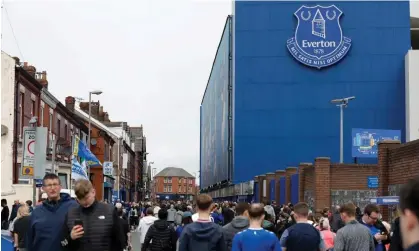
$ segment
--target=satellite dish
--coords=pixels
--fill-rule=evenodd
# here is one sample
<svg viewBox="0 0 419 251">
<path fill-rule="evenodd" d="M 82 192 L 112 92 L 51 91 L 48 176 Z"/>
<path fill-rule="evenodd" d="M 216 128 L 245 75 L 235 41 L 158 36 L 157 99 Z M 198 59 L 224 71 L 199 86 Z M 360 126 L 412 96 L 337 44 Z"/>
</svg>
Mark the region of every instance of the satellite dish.
<svg viewBox="0 0 419 251">
<path fill-rule="evenodd" d="M 93 138 L 92 140 L 91 138 L 91 145 L 96 145 L 97 144 L 97 140 Z"/>
<path fill-rule="evenodd" d="M 1 125 L 1 136 L 7 135 L 8 131 L 8 127 L 4 125 Z"/>
</svg>

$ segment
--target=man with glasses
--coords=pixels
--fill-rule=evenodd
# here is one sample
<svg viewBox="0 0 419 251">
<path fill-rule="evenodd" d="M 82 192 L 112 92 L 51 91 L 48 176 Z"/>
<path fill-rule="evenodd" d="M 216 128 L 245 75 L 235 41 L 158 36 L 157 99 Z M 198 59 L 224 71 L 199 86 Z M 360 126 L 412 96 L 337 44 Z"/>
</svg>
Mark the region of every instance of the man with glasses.
<svg viewBox="0 0 419 251">
<path fill-rule="evenodd" d="M 368 227 L 371 233 L 374 238 L 375 247 L 375 251 L 385 251 L 385 245 L 389 243 L 390 242 L 390 238 L 389 233 L 384 225 L 383 225 L 381 220 L 379 216 L 380 216 L 380 212 L 378 206 L 374 204 L 368 204 L 364 209 L 364 213 L 361 219 L 361 223 Z"/>
<path fill-rule="evenodd" d="M 70 208 L 77 207 L 77 202 L 71 198 L 67 193 L 60 193 L 61 189 L 60 179 L 56 174 L 51 173 L 44 175 L 43 182 L 43 191 L 47 194 L 47 198 L 41 205 L 36 207 L 32 213 L 31 216 L 30 226 L 27 235 L 28 251 L 62 251 L 62 246 L 61 244 L 62 236 L 61 230 L 63 227 L 65 217 Z"/>
</svg>

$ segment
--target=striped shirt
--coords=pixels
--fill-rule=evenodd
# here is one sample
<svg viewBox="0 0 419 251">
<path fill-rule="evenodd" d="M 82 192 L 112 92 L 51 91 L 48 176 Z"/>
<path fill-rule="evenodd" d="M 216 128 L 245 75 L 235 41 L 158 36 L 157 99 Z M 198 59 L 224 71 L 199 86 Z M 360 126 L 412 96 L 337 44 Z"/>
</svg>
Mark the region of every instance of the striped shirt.
<svg viewBox="0 0 419 251">
<path fill-rule="evenodd" d="M 343 228 L 339 229 L 336 235 L 334 247 L 334 251 L 374 251 L 375 249 L 373 237 L 370 232 L 368 228 L 358 222 L 358 221 L 354 220 L 346 224 Z"/>
</svg>

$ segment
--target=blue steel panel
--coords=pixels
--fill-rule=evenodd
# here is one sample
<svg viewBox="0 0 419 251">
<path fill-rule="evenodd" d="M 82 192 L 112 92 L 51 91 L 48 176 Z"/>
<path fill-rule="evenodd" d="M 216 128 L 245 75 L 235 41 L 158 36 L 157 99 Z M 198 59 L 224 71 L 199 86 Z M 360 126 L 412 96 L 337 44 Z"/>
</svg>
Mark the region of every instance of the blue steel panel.
<svg viewBox="0 0 419 251">
<path fill-rule="evenodd" d="M 291 203 L 294 204 L 298 203 L 299 201 L 299 174 L 293 174 L 291 177 Z"/>
<path fill-rule="evenodd" d="M 280 180 L 280 203 L 281 205 L 286 203 L 285 198 L 285 190 L 286 182 L 285 177 L 281 177 Z"/>
<path fill-rule="evenodd" d="M 236 1 L 233 19 L 234 29 L 234 63 L 235 67 L 234 84 L 234 183 L 244 182 L 259 174 L 270 172 L 303 162 L 310 161 L 319 156 L 330 156 L 333 162 L 339 160 L 339 109 L 329 103 L 331 99 L 350 96 L 357 96 L 344 111 L 344 158 L 346 162 L 351 161 L 351 128 L 374 128 L 402 130 L 402 141 L 404 141 L 405 115 L 405 92 L 404 88 L 405 76 L 404 57 L 410 47 L 410 13 L 408 1 L 373 1 L 301 2 L 274 1 L 262 2 Z M 347 56 L 334 66 L 320 70 L 302 65 L 291 56 L 286 47 L 287 39 L 293 37 L 297 23 L 294 12 L 304 4 L 311 6 L 316 4 L 327 5 L 334 4 L 343 11 L 341 22 L 344 35 L 352 39 L 352 46 Z M 362 160 L 362 162 L 370 162 L 374 160 Z"/>
<path fill-rule="evenodd" d="M 259 183 L 255 182 L 254 185 L 254 194 L 255 202 L 260 202 L 259 193 Z"/>
<path fill-rule="evenodd" d="M 271 180 L 270 183 L 270 201 L 274 201 L 275 199 L 275 180 Z"/>
<path fill-rule="evenodd" d="M 201 115 L 200 122 L 201 128 L 200 155 L 201 177 L 201 187 L 205 188 L 216 183 L 224 180 L 228 180 L 229 176 L 228 133 L 229 88 L 229 65 L 230 43 L 230 27 L 228 19 L 219 45 L 211 72 L 201 105 Z"/>
</svg>

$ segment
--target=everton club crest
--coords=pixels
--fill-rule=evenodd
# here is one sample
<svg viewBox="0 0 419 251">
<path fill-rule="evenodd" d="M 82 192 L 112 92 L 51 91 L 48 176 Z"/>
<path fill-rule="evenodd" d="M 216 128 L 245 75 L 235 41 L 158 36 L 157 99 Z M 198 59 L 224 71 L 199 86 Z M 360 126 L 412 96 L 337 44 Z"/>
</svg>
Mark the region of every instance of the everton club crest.
<svg viewBox="0 0 419 251">
<path fill-rule="evenodd" d="M 351 40 L 343 35 L 340 23 L 340 18 L 343 12 L 334 5 L 326 7 L 317 5 L 313 7 L 302 6 L 294 14 L 298 21 L 297 27 L 295 32 L 295 36 L 287 41 L 287 48 L 296 60 L 308 66 L 318 68 L 318 69 L 332 65 L 340 61 L 348 52 L 351 46 Z"/>
</svg>

